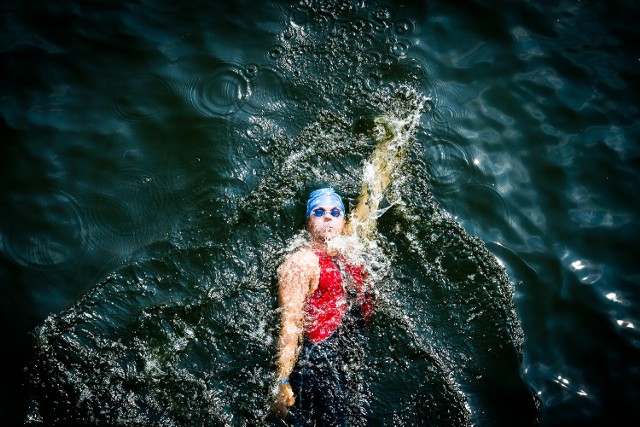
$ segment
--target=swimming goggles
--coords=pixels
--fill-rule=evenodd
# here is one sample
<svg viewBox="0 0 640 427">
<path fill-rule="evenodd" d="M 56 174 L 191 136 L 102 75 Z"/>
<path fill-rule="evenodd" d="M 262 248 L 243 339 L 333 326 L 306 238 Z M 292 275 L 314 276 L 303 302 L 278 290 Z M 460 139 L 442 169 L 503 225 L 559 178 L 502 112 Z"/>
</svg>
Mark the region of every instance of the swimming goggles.
<svg viewBox="0 0 640 427">
<path fill-rule="evenodd" d="M 328 211 L 323 208 L 318 208 L 311 211 L 314 216 L 319 218 L 324 216 L 327 212 Z M 329 212 L 333 217 L 338 218 L 342 213 L 341 209 L 336 208 L 332 208 Z"/>
</svg>

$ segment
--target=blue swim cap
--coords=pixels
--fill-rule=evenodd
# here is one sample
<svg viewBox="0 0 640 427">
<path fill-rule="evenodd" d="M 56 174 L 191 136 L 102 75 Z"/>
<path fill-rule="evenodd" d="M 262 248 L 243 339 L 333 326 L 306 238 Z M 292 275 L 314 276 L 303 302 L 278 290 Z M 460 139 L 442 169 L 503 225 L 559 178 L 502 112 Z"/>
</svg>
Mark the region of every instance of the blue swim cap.
<svg viewBox="0 0 640 427">
<path fill-rule="evenodd" d="M 308 218 L 311 214 L 313 210 L 322 205 L 335 206 L 341 210 L 344 215 L 345 213 L 345 208 L 341 196 L 337 194 L 333 188 L 327 187 L 329 188 L 323 188 L 316 190 L 311 193 L 307 202 L 307 206 L 306 211 L 305 218 Z"/>
</svg>

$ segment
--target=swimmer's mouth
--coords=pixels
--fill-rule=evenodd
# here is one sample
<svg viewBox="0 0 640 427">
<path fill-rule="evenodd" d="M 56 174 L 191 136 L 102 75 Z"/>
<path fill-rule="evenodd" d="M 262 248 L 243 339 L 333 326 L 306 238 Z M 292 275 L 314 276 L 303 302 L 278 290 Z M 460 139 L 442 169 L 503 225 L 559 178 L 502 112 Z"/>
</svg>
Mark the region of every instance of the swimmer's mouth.
<svg viewBox="0 0 640 427">
<path fill-rule="evenodd" d="M 324 229 L 323 233 L 326 238 L 330 238 L 334 237 L 336 233 L 335 229 L 331 227 L 328 227 Z"/>
</svg>

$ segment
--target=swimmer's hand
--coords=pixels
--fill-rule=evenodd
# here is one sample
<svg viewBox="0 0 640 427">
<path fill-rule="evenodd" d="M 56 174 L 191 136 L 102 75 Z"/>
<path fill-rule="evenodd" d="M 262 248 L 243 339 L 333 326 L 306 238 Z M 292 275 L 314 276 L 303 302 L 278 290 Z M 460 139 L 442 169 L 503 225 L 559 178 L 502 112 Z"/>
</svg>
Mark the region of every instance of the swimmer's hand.
<svg viewBox="0 0 640 427">
<path fill-rule="evenodd" d="M 287 415 L 289 407 L 295 403 L 295 398 L 290 384 L 286 383 L 287 384 L 280 384 L 276 393 L 275 399 L 273 404 L 272 411 L 277 417 L 284 419 Z"/>
</svg>

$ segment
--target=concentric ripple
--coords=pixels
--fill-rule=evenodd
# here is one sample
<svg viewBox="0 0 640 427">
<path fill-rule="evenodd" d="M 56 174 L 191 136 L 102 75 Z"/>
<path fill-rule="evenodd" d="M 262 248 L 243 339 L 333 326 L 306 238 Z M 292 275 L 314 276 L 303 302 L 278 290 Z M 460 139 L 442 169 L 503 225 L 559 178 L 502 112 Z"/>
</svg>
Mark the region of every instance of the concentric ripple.
<svg viewBox="0 0 640 427">
<path fill-rule="evenodd" d="M 126 122 L 138 122 L 150 120 L 158 115 L 165 110 L 165 106 L 169 103 L 168 99 L 171 92 L 171 88 L 167 80 L 161 76 L 151 73 L 143 73 L 137 76 L 133 76 L 119 85 L 115 91 L 111 100 L 111 106 L 115 113 L 116 117 Z"/>
<path fill-rule="evenodd" d="M 442 106 L 438 106 L 434 111 L 434 120 L 438 123 L 442 124 L 446 124 L 451 123 L 455 116 L 455 112 L 450 107 Z"/>
<path fill-rule="evenodd" d="M 406 18 L 402 18 L 397 20 L 394 24 L 393 29 L 394 33 L 400 36 L 406 36 L 412 34 L 415 30 L 415 26 L 414 22 L 410 19 Z"/>
<path fill-rule="evenodd" d="M 164 227 L 171 217 L 166 210 L 168 194 L 164 184 L 151 172 L 140 168 L 128 167 L 117 171 L 112 178 L 111 191 L 86 188 L 84 190 L 87 219 L 87 226 L 92 229 L 93 243 L 99 247 L 115 249 L 129 245 L 136 245 L 150 242 L 164 231 Z"/>
<path fill-rule="evenodd" d="M 5 252 L 14 260 L 21 265 L 41 269 L 50 269 L 75 259 L 84 252 L 86 245 L 86 233 L 83 215 L 76 200 L 69 194 L 60 192 L 20 196 L 15 202 L 20 205 L 21 227 L 8 229 L 3 232 L 2 244 Z"/>
<path fill-rule="evenodd" d="M 242 105 L 245 101 L 249 90 L 249 84 L 246 76 L 247 70 L 230 64 L 221 67 L 210 75 L 199 78 L 191 84 L 190 93 L 189 97 L 196 110 L 205 117 L 226 116 L 236 112 Z M 247 72 L 251 75 L 251 70 Z"/>
<path fill-rule="evenodd" d="M 467 181 L 468 172 L 470 167 L 470 163 L 467 154 L 463 148 L 453 142 L 444 140 L 440 140 L 426 146 L 424 153 L 430 179 L 434 187 L 434 191 L 448 193 L 457 191 L 462 184 Z"/>
</svg>

